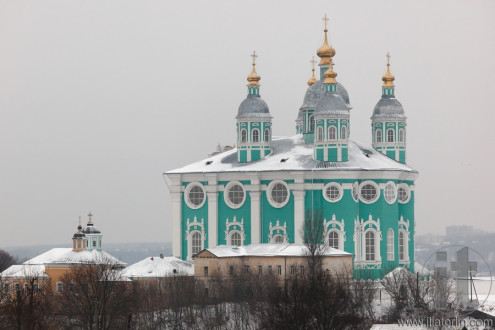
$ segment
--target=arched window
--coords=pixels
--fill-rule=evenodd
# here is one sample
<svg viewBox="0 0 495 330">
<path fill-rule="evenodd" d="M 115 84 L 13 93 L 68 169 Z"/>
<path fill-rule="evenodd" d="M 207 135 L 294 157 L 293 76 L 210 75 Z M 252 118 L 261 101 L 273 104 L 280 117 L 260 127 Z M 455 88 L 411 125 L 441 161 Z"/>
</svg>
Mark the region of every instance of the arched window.
<svg viewBox="0 0 495 330">
<path fill-rule="evenodd" d="M 309 130 L 310 132 L 314 132 L 315 124 L 314 117 L 312 114 L 309 118 Z"/>
<path fill-rule="evenodd" d="M 230 245 L 235 246 L 241 246 L 242 244 L 241 234 L 237 231 L 233 232 L 232 232 L 230 236 Z"/>
<path fill-rule="evenodd" d="M 400 129 L 399 132 L 399 142 L 401 142 L 401 143 L 405 142 L 405 138 L 404 129 Z"/>
<path fill-rule="evenodd" d="M 319 141 L 322 141 L 323 139 L 323 129 L 322 127 L 318 127 L 317 130 L 317 139 L 315 140 Z"/>
<path fill-rule="evenodd" d="M 376 136 L 375 140 L 377 143 L 381 143 L 382 141 L 382 132 L 379 128 L 377 131 L 376 129 Z"/>
<path fill-rule="evenodd" d="M 335 140 L 336 138 L 336 130 L 335 126 L 330 126 L 328 129 L 328 140 Z"/>
<path fill-rule="evenodd" d="M 394 255 L 394 233 L 393 229 L 388 229 L 387 234 L 387 260 L 390 261 L 394 261 L 395 256 Z"/>
<path fill-rule="evenodd" d="M 365 235 L 365 260 L 368 261 L 374 261 L 375 259 L 375 235 L 373 231 L 367 231 Z"/>
<path fill-rule="evenodd" d="M 335 231 L 331 231 L 328 236 L 328 245 L 333 248 L 338 249 L 339 247 L 339 236 L 337 232 Z"/>
<path fill-rule="evenodd" d="M 252 132 L 252 142 L 259 142 L 259 131 L 258 129 L 254 129 Z"/>
<path fill-rule="evenodd" d="M 200 252 L 201 251 L 202 243 L 201 233 L 199 232 L 194 232 L 192 235 L 191 239 L 192 243 L 192 255 L 194 255 Z"/>
<path fill-rule="evenodd" d="M 399 231 L 399 261 L 405 261 L 405 236 L 403 231 Z"/>
<path fill-rule="evenodd" d="M 387 132 L 387 142 L 394 142 L 394 130 L 392 129 L 388 129 Z"/>
<path fill-rule="evenodd" d="M 241 142 L 246 142 L 247 140 L 247 131 L 244 129 L 242 129 L 241 132 Z"/>
<path fill-rule="evenodd" d="M 266 130 L 265 128 L 264 135 L 264 140 L 265 142 L 269 142 L 270 140 L 270 133 L 268 127 Z"/>
<path fill-rule="evenodd" d="M 277 244 L 285 243 L 284 242 L 284 237 L 281 235 L 275 235 L 273 239 L 273 242 Z"/>
<path fill-rule="evenodd" d="M 341 139 L 346 139 L 347 137 L 346 138 L 347 134 L 347 130 L 346 126 L 342 126 L 341 129 Z"/>
</svg>

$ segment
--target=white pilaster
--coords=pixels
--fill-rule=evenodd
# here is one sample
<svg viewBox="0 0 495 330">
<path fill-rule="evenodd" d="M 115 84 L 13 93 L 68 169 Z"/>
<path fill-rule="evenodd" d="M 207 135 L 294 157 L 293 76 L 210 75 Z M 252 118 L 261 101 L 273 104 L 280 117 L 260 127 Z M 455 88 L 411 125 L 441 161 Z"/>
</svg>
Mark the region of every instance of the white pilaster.
<svg viewBox="0 0 495 330">
<path fill-rule="evenodd" d="M 251 184 L 249 188 L 249 191 L 251 203 L 251 244 L 261 243 L 261 230 L 260 207 L 260 182 L 258 177 L 255 173 L 251 175 L 249 175 L 251 179 Z"/>
<path fill-rule="evenodd" d="M 294 240 L 295 244 L 303 244 L 303 239 L 301 236 L 300 232 L 303 228 L 304 224 L 305 211 L 304 213 L 305 208 L 304 203 L 305 205 L 305 191 L 303 190 L 293 191 L 294 197 Z"/>
<path fill-rule="evenodd" d="M 181 251 L 182 253 L 182 241 L 184 238 L 184 232 L 182 231 L 181 224 L 182 216 L 181 212 L 182 198 L 183 193 L 181 191 L 181 180 L 180 176 L 169 176 L 171 182 L 170 189 L 172 216 L 172 253 L 174 257 L 182 258 Z"/>
<path fill-rule="evenodd" d="M 208 183 L 206 187 L 207 194 L 208 200 L 208 221 L 207 219 L 208 227 L 208 248 L 216 247 L 218 243 L 217 237 L 218 229 L 218 204 L 217 181 L 216 174 L 207 174 L 206 176 Z"/>
</svg>

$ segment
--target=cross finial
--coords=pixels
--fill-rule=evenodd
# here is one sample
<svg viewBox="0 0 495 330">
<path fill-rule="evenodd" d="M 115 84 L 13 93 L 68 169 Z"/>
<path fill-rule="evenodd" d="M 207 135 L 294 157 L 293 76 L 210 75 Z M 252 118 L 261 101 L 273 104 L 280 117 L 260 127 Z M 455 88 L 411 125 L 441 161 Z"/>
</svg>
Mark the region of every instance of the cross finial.
<svg viewBox="0 0 495 330">
<path fill-rule="evenodd" d="M 257 56 L 258 58 L 258 56 L 254 50 L 253 49 L 253 54 L 251 55 L 252 59 L 253 63 L 252 61 L 253 66 L 257 63 L 255 63 Z"/>
<path fill-rule="evenodd" d="M 324 22 L 324 29 L 326 32 L 327 28 L 327 23 L 329 20 L 327 17 L 326 12 L 324 16 L 322 19 Z"/>
<path fill-rule="evenodd" d="M 81 225 L 81 216 L 79 216 L 79 225 Z"/>
<path fill-rule="evenodd" d="M 386 55 L 387 59 L 387 66 L 391 65 L 390 64 L 390 58 L 391 56 L 388 51 Z"/>
<path fill-rule="evenodd" d="M 315 60 L 314 55 L 310 61 L 311 65 L 312 63 L 312 69 L 314 72 L 315 68 L 315 65 L 317 61 Z"/>
<path fill-rule="evenodd" d="M 90 211 L 88 215 L 89 220 L 92 220 L 92 217 L 93 215 Z"/>
</svg>

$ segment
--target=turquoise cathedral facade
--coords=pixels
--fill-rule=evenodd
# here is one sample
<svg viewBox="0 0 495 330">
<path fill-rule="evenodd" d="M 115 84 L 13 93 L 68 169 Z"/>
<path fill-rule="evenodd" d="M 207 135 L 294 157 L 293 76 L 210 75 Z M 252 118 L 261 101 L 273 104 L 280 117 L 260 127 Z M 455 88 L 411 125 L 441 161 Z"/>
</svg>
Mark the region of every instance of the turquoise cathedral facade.
<svg viewBox="0 0 495 330">
<path fill-rule="evenodd" d="M 237 147 L 192 164 L 164 173 L 169 184 L 172 212 L 173 255 L 187 260 L 203 249 L 221 245 L 246 245 L 256 243 L 304 243 L 300 233 L 307 215 L 316 212 L 321 215 L 324 229 L 324 243 L 331 247 L 353 253 L 355 271 L 364 270 L 379 276 L 398 266 L 404 266 L 414 271 L 414 216 L 415 182 L 419 173 L 406 164 L 406 117 L 402 106 L 395 98 L 394 78 L 391 74 L 388 54 L 386 73 L 383 77 L 382 94 L 371 115 L 371 148 L 351 139 L 351 106 L 349 96 L 344 86 L 337 81 L 337 73 L 333 71 L 333 59 L 336 50 L 327 42 L 327 29 L 325 25 L 325 40 L 316 53 L 320 58 L 320 80 L 316 79 L 313 58 L 313 72 L 296 120 L 296 135 L 291 137 L 272 137 L 272 118 L 267 103 L 260 97 L 260 76 L 256 73 L 254 52 L 251 73 L 248 77 L 248 95 L 239 107 L 236 117 Z"/>
</svg>

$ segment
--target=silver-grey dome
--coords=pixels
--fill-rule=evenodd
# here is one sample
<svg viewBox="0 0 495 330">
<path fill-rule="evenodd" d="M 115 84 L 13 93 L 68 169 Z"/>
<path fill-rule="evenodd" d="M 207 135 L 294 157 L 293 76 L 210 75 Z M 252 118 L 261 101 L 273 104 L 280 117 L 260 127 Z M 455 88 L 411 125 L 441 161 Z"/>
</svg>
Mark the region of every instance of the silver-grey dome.
<svg viewBox="0 0 495 330">
<path fill-rule="evenodd" d="M 382 118 L 387 117 L 402 118 L 406 118 L 403 108 L 401 104 L 395 97 L 389 96 L 383 96 L 378 102 L 375 107 L 371 118 Z"/>
<path fill-rule="evenodd" d="M 241 103 L 239 107 L 238 114 L 235 118 L 252 117 L 271 117 L 268 106 L 264 100 L 258 95 L 248 95 L 246 99 Z"/>
<path fill-rule="evenodd" d="M 307 89 L 304 99 L 303 104 L 300 109 L 315 109 L 317 103 L 321 96 L 324 92 L 324 85 L 321 79 Z M 353 108 L 350 104 L 349 97 L 348 93 L 343 85 L 337 82 L 337 86 L 336 91 L 342 98 L 349 109 Z"/>
<path fill-rule="evenodd" d="M 314 113 L 315 117 L 322 115 L 349 115 L 349 109 L 343 98 L 337 93 L 329 93 L 325 92 L 320 98 L 317 103 L 315 109 Z"/>
<path fill-rule="evenodd" d="M 86 234 L 99 234 L 101 233 L 97 228 L 92 225 L 88 224 L 88 226 L 83 229 L 82 232 Z"/>
<path fill-rule="evenodd" d="M 301 121 L 302 123 L 303 119 L 303 112 L 304 111 L 300 110 L 299 109 L 298 114 L 296 121 L 297 122 Z"/>
</svg>

